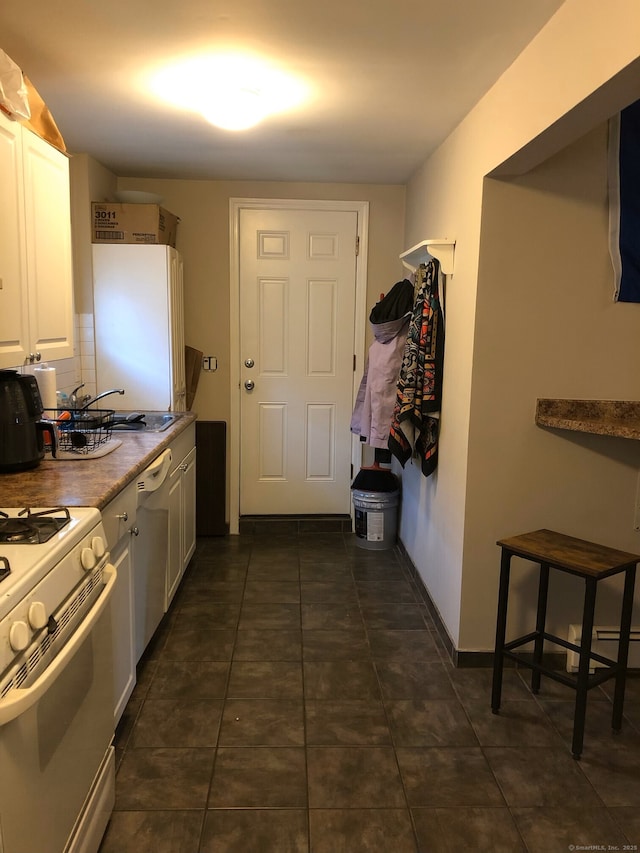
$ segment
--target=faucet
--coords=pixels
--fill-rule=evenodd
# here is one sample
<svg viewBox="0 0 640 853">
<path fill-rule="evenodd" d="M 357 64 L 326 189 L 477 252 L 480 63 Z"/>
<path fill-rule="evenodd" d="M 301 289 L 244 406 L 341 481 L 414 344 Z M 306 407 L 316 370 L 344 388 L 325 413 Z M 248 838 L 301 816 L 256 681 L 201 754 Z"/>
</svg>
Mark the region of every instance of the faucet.
<svg viewBox="0 0 640 853">
<path fill-rule="evenodd" d="M 99 394 L 93 398 L 91 398 L 80 407 L 80 411 L 81 411 L 96 403 L 99 400 L 109 395 L 114 394 L 118 394 L 122 395 L 125 393 L 125 389 L 110 389 Z"/>
<path fill-rule="evenodd" d="M 77 393 L 81 388 L 83 388 L 85 383 L 83 382 L 76 387 L 71 393 L 69 397 L 69 403 L 72 409 L 77 409 L 80 403 L 85 403 L 89 399 L 90 399 L 89 395 L 86 395 L 81 399 L 78 398 Z"/>
</svg>

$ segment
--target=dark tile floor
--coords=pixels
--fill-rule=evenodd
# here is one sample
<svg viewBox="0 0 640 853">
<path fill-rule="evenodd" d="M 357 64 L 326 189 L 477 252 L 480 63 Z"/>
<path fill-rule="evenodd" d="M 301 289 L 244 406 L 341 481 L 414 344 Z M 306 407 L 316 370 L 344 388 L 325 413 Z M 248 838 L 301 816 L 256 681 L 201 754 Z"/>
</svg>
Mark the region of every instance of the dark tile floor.
<svg viewBox="0 0 640 853">
<path fill-rule="evenodd" d="M 611 690 L 607 684 L 590 692 L 583 759 L 576 763 L 570 755 L 573 692 L 545 679 L 537 698 L 526 687 L 527 671 L 506 671 L 501 715 L 490 714 L 490 669 L 455 669 L 448 659 L 420 593 L 398 550 L 372 551 L 357 547 L 351 533 L 299 532 L 300 524 L 270 532 L 201 540 L 172 607 L 138 668 L 138 682 L 117 732 L 118 771 L 115 809 L 100 853 L 352 853 L 517 853 L 563 853 L 575 849 L 638 850 L 640 846 L 640 678 L 630 679 L 623 731 L 614 737 L 610 730 Z"/>
</svg>

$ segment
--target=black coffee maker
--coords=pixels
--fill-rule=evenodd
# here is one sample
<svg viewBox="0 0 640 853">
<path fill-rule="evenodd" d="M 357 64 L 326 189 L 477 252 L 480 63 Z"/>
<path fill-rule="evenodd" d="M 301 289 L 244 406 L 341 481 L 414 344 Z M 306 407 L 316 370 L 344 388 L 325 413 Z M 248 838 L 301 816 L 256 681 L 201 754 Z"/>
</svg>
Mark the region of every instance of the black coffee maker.
<svg viewBox="0 0 640 853">
<path fill-rule="evenodd" d="M 41 420 L 43 412 L 43 406 L 36 379 L 33 375 L 21 374 L 14 370 L 0 370 L 0 473 L 16 472 L 36 467 L 44 457 L 44 434 L 48 433 L 55 440 L 51 424 Z"/>
</svg>

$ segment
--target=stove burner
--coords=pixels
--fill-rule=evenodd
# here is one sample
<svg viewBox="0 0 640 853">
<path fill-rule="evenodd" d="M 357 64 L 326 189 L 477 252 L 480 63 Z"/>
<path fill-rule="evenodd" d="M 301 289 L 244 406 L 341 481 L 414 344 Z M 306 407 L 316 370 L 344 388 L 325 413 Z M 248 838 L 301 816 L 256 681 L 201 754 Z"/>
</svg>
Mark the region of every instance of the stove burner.
<svg viewBox="0 0 640 853">
<path fill-rule="evenodd" d="M 21 542 L 33 535 L 35 529 L 29 523 L 20 519 L 8 518 L 0 523 L 0 541 L 10 543 Z"/>
<path fill-rule="evenodd" d="M 17 516 L 11 517 L 7 513 L 0 511 L 0 542 L 10 544 L 40 544 L 49 540 L 70 521 L 70 514 L 68 509 L 63 506 L 34 512 L 29 508 L 22 509 Z"/>
</svg>

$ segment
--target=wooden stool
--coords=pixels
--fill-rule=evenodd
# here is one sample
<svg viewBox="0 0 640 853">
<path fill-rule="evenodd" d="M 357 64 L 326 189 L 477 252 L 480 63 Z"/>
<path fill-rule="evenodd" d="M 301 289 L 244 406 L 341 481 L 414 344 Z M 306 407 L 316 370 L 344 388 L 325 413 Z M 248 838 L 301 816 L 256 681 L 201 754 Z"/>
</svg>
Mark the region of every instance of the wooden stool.
<svg viewBox="0 0 640 853">
<path fill-rule="evenodd" d="M 548 530 L 543 529 L 497 541 L 502 550 L 491 707 L 494 714 L 498 714 L 500 706 L 504 657 L 511 658 L 532 669 L 531 688 L 534 694 L 538 694 L 542 674 L 574 689 L 576 693 L 572 747 L 573 758 L 579 759 L 583 745 L 587 691 L 611 678 L 616 679 L 613 705 L 612 728 L 619 732 L 622 722 L 623 708 L 636 569 L 640 556 L 620 551 Z M 547 600 L 550 567 L 585 579 L 585 588 L 581 641 L 580 646 L 545 631 Z M 540 564 L 536 630 L 505 644 L 510 569 L 511 559 L 514 555 Z M 601 579 L 625 572 L 625 579 L 620 622 L 620 636 L 617 662 L 591 651 L 597 584 Z M 542 665 L 542 658 L 545 639 L 579 653 L 579 666 L 577 676 L 565 675 Z M 529 662 L 514 654 L 513 650 L 534 640 L 533 661 Z M 604 665 L 590 677 L 589 666 L 591 658 Z"/>
</svg>

